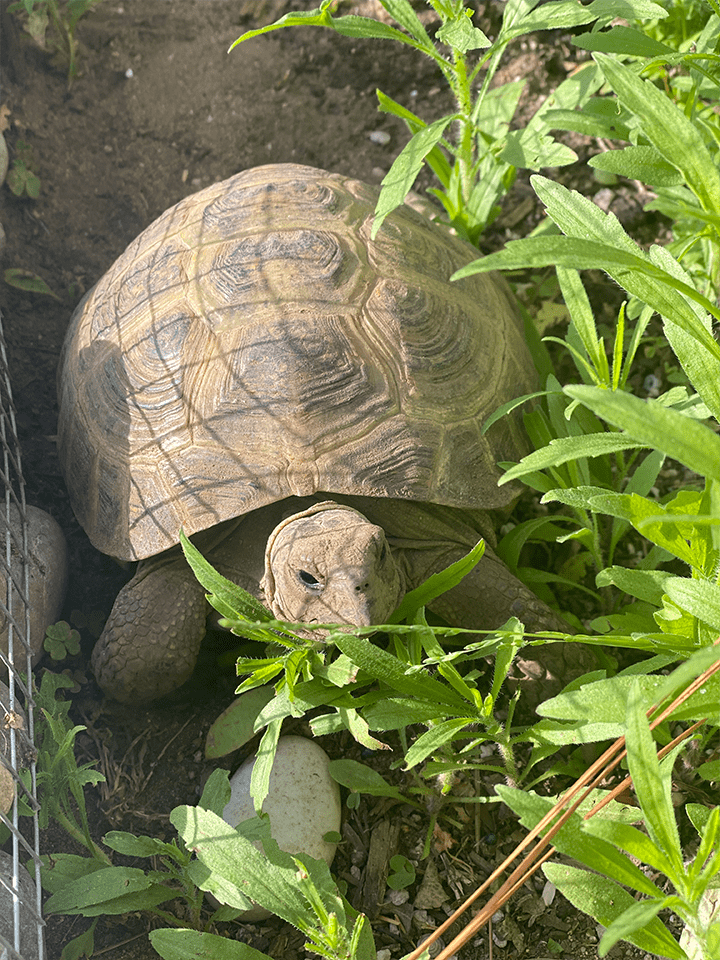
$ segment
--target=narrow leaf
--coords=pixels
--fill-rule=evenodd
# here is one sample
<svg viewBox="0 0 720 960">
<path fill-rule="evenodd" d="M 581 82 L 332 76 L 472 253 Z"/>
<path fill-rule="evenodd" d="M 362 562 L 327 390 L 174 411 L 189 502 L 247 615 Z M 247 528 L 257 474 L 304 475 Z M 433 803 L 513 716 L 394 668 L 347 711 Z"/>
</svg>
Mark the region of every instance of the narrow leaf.
<svg viewBox="0 0 720 960">
<path fill-rule="evenodd" d="M 590 158 L 588 164 L 593 168 L 620 175 L 632 179 L 636 179 L 653 186 L 670 187 L 684 183 L 684 178 L 677 168 L 664 160 L 657 150 L 648 146 L 629 146 L 622 149 L 610 150 Z"/>
<path fill-rule="evenodd" d="M 671 779 L 661 773 L 655 745 L 645 713 L 645 702 L 636 681 L 631 688 L 628 701 L 626 741 L 628 766 L 637 798 L 643 813 L 645 823 L 650 837 L 658 848 L 663 851 L 675 869 L 675 875 L 669 878 L 677 881 L 678 876 L 684 876 L 681 848 L 671 795 Z"/>
<path fill-rule="evenodd" d="M 592 458 L 621 450 L 630 449 L 640 446 L 633 438 L 616 433 L 603 433 L 584 436 L 563 437 L 552 439 L 547 446 L 533 452 L 507 471 L 500 480 L 501 485 L 536 470 L 542 470 L 584 457 Z"/>
<path fill-rule="evenodd" d="M 708 624 L 716 631 L 720 631 L 720 585 L 712 581 L 707 580 L 672 577 L 666 583 L 666 592 L 671 600 L 700 620 Z"/>
<path fill-rule="evenodd" d="M 427 606 L 435 599 L 459 584 L 464 577 L 474 568 L 483 556 L 485 549 L 485 540 L 481 540 L 466 555 L 453 563 L 443 570 L 430 576 L 418 587 L 407 593 L 398 607 L 389 619 L 389 624 L 399 623 L 408 618 L 417 610 L 422 607 Z"/>
<path fill-rule="evenodd" d="M 621 103 L 635 114 L 642 130 L 651 142 L 667 161 L 681 171 L 688 185 L 696 195 L 704 210 L 717 212 L 720 208 L 720 176 L 715 162 L 704 141 L 699 129 L 669 97 L 649 80 L 642 81 L 631 68 L 604 54 L 598 53 L 595 58 Z"/>
<path fill-rule="evenodd" d="M 614 392 L 586 385 L 574 385 L 563 388 L 566 394 L 587 406 L 603 419 L 626 432 L 625 439 L 634 438 L 639 445 L 653 447 L 676 459 L 702 476 L 720 480 L 720 437 L 706 426 L 652 400 L 642 400 L 632 395 L 618 391 Z"/>
<path fill-rule="evenodd" d="M 389 797 L 405 802 L 406 798 L 399 789 L 391 785 L 376 771 L 362 763 L 349 759 L 342 759 L 329 762 L 329 771 L 332 778 L 341 785 L 354 792 L 377 796 Z"/>
<path fill-rule="evenodd" d="M 381 681 L 401 694 L 418 698 L 423 701 L 429 701 L 446 705 L 451 709 L 459 710 L 463 716 L 467 710 L 467 703 L 445 684 L 441 683 L 424 673 L 409 675 L 407 665 L 390 653 L 362 638 L 348 634 L 335 636 L 336 644 L 350 659 L 371 676 Z"/>
<path fill-rule="evenodd" d="M 435 148 L 442 138 L 446 128 L 457 116 L 449 115 L 439 119 L 416 133 L 406 145 L 396 159 L 382 181 L 380 194 L 377 202 L 371 236 L 374 239 L 386 216 L 396 208 L 403 204 L 407 195 L 411 189 L 427 155 Z"/>
<path fill-rule="evenodd" d="M 622 887 L 605 877 L 567 865 L 548 863 L 542 867 L 545 875 L 574 906 L 593 917 L 607 927 L 637 902 Z M 671 960 L 687 960 L 685 954 L 660 920 L 656 916 L 642 929 L 629 934 L 625 937 L 629 942 L 657 957 L 665 957 Z"/>
<path fill-rule="evenodd" d="M 675 50 L 661 42 L 656 40 L 639 30 L 619 25 L 602 32 L 589 32 L 573 39 L 573 44 L 585 50 L 596 51 L 639 57 L 671 56 L 675 54 Z"/>
<path fill-rule="evenodd" d="M 214 960 L 272 960 L 269 956 L 244 943 L 214 934 L 188 929 L 161 928 L 149 932 L 150 941 L 155 951 L 165 960 L 203 960 L 208 957 Z"/>
<path fill-rule="evenodd" d="M 54 293 L 44 280 L 37 275 L 29 271 L 18 268 L 7 268 L 4 273 L 5 282 L 9 285 L 25 291 L 49 296 L 61 302 L 61 297 Z"/>
</svg>

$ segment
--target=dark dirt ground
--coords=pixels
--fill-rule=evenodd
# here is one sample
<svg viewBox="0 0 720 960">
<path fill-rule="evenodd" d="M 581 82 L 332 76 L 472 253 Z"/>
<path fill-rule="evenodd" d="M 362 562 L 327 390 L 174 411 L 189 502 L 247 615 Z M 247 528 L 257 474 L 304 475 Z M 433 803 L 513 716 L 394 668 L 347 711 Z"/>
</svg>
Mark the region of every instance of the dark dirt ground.
<svg viewBox="0 0 720 960">
<path fill-rule="evenodd" d="M 321 30 L 283 31 L 255 40 L 228 56 L 227 47 L 242 32 L 304 5 L 267 0 L 103 0 L 79 26 L 81 74 L 68 91 L 65 75 L 23 32 L 3 1 L 0 105 L 7 114 L 6 136 L 12 161 L 19 139 L 30 145 L 41 188 L 39 199 L 15 198 L 5 185 L 0 193 L 1 219 L 8 238 L 1 268 L 18 267 L 41 275 L 59 299 L 24 293 L 0 282 L 0 299 L 19 423 L 28 501 L 48 510 L 60 523 L 70 544 L 71 578 L 65 617 L 81 628 L 84 655 L 70 664 L 78 683 L 73 718 L 89 728 L 79 739 L 80 761 L 94 760 L 109 782 L 88 795 L 96 840 L 110 828 L 173 837 L 167 814 L 177 804 L 195 802 L 213 765 L 204 760 L 204 741 L 210 723 L 232 699 L 233 673 L 217 676 L 211 654 L 201 678 L 173 705 L 139 709 L 105 704 L 86 666 L 92 644 L 128 572 L 93 549 L 71 513 L 59 469 L 55 443 L 56 417 L 55 370 L 68 320 L 77 301 L 142 229 L 177 200 L 248 167 L 275 161 L 306 162 L 378 184 L 406 139 L 400 122 L 376 112 L 376 86 L 430 120 L 448 110 L 441 78 L 430 63 L 409 50 L 368 42 L 354 42 Z M 468 895 L 523 835 L 508 818 L 499 821 L 493 807 L 477 823 L 461 804 L 452 805 L 452 819 L 468 828 L 442 823 L 453 845 L 432 855 L 442 892 L 412 909 L 426 864 L 421 863 L 407 903 L 385 903 L 375 922 L 376 942 L 386 958 L 403 956 L 445 916 L 456 897 Z M 537 878 L 506 908 L 504 923 L 495 926 L 493 958 L 558 957 L 568 960 L 596 956 L 597 928 L 558 896 L 549 908 L 540 897 L 544 881 Z M 399 851 L 413 857 L 426 829 L 426 819 L 366 798 L 357 811 L 347 811 L 347 829 L 333 869 L 348 883 L 350 899 L 355 902 L 363 880 L 371 834 L 384 822 L 400 823 Z M 528 78 L 524 109 L 529 113 L 573 65 L 568 38 L 553 34 L 543 46 L 519 44 L 509 52 L 502 79 Z M 136 915 L 101 920 L 96 933 L 96 956 L 137 960 L 157 956 L 147 942 L 148 918 Z M 251 927 L 230 926 L 225 931 L 281 960 L 302 957 L 302 938 L 291 928 L 276 920 Z M 493 245 L 528 232 L 540 215 L 526 180 L 520 179 L 489 239 Z M 88 925 L 83 917 L 48 917 L 48 959 L 57 960 L 64 945 Z M 641 210 L 636 199 L 613 195 L 616 212 L 632 225 Z M 347 735 L 323 744 L 332 757 L 360 755 Z M 467 960 L 483 960 L 489 956 L 485 931 L 460 954 Z M 74 849 L 61 833 L 49 831 L 45 851 Z M 479 24 L 491 30 L 493 3 L 479 4 Z M 621 944 L 609 954 L 615 960 L 645 956 Z M 586 175 L 581 164 L 561 172 L 565 183 Z M 389 135 L 387 144 L 370 139 L 379 130 Z M 300 723 L 287 732 L 309 732 Z"/>
</svg>

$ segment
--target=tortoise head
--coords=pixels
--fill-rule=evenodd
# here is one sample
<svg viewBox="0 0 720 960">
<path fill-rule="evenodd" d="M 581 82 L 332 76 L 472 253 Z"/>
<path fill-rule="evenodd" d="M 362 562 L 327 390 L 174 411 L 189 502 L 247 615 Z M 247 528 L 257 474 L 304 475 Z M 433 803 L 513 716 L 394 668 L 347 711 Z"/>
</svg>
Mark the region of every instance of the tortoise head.
<svg viewBox="0 0 720 960">
<path fill-rule="evenodd" d="M 266 602 L 277 618 L 293 622 L 316 623 L 336 622 L 362 625 L 383 624 L 399 603 L 405 591 L 404 578 L 393 557 L 382 528 L 372 523 L 357 510 L 326 500 L 283 520 L 268 537 L 262 586 Z"/>
</svg>

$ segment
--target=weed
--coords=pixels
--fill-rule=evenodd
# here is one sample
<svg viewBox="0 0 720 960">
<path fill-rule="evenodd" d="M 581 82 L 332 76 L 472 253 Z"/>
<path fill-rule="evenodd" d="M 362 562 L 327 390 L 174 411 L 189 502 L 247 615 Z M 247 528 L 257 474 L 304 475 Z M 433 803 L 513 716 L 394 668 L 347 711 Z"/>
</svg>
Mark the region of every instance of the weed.
<svg viewBox="0 0 720 960">
<path fill-rule="evenodd" d="M 38 199 L 41 185 L 39 178 L 31 169 L 34 163 L 32 146 L 19 139 L 15 147 L 15 156 L 6 177 L 6 181 L 11 191 L 18 197 L 26 196 L 32 199 Z"/>
<path fill-rule="evenodd" d="M 569 28 L 607 18 L 600 10 L 554 0 L 537 10 L 525 0 L 510 0 L 505 4 L 501 29 L 493 41 L 472 23 L 473 11 L 460 0 L 429 0 L 442 25 L 432 39 L 408 0 L 380 0 L 397 27 L 360 16 L 333 17 L 334 0 L 324 0 L 318 10 L 305 13 L 290 13 L 266 27 L 243 34 L 230 48 L 259 35 L 290 26 L 319 26 L 332 29 L 345 36 L 386 40 L 409 45 L 431 59 L 441 71 L 455 99 L 455 111 L 429 123 L 378 90 L 379 110 L 403 119 L 412 136 L 383 180 L 375 214 L 373 236 L 386 216 L 404 201 L 424 163 L 429 166 L 441 186 L 428 191 L 442 203 L 447 220 L 459 234 L 474 244 L 500 211 L 499 202 L 511 187 L 518 168 L 536 170 L 569 164 L 578 159 L 573 151 L 551 138 L 544 114 L 552 106 L 563 106 L 570 110 L 583 104 L 599 87 L 600 77 L 594 68 L 582 71 L 560 84 L 523 130 L 509 129 L 525 83 L 516 81 L 494 88 L 490 87 L 508 43 L 524 35 L 546 29 Z M 657 6 L 657 15 L 665 13 Z"/>
<path fill-rule="evenodd" d="M 720 920 L 710 898 L 717 896 L 720 855 L 717 844 L 720 827 L 720 808 L 688 804 L 685 811 L 701 838 L 693 860 L 687 862 L 683 856 L 671 794 L 672 770 L 679 746 L 659 763 L 645 711 L 648 705 L 647 692 L 636 678 L 628 688 L 626 729 L 627 763 L 639 807 L 615 809 L 608 819 L 602 814 L 584 821 L 576 812 L 553 838 L 554 847 L 593 872 L 569 864 L 549 863 L 542 867 L 547 877 L 577 908 L 589 914 L 606 927 L 598 949 L 602 958 L 621 938 L 656 956 L 687 960 L 684 944 L 693 960 L 715 960 L 720 946 Z M 496 790 L 527 828 L 533 828 L 551 808 L 551 802 L 536 795 L 502 786 Z M 658 917 L 661 910 L 672 910 L 685 923 L 685 933 L 679 945 Z M 638 862 L 665 876 L 676 892 L 668 893 L 642 870 Z M 657 695 L 659 700 L 677 680 L 677 675 L 670 675 Z M 647 833 L 632 824 L 641 820 Z"/>
<path fill-rule="evenodd" d="M 101 0 L 18 0 L 9 6 L 9 11 L 21 14 L 24 18 L 24 28 L 39 46 L 53 51 L 67 70 L 68 87 L 78 75 L 77 68 L 78 43 L 75 35 L 78 21 Z"/>
<path fill-rule="evenodd" d="M 61 621 L 47 627 L 44 643 L 44 649 L 49 653 L 53 660 L 62 660 L 71 655 L 78 655 L 80 648 L 80 634 L 65 621 Z"/>
</svg>

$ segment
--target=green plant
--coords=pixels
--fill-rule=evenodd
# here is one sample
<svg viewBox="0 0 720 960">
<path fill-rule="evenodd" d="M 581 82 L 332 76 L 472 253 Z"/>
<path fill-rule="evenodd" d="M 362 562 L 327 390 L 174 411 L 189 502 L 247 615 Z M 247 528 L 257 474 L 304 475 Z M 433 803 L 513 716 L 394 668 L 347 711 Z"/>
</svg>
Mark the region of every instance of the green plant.
<svg viewBox="0 0 720 960">
<path fill-rule="evenodd" d="M 43 721 L 38 723 L 37 745 L 38 789 L 40 800 L 40 827 L 46 828 L 51 817 L 57 822 L 100 863 L 109 863 L 108 858 L 91 838 L 83 788 L 88 784 L 94 785 L 104 780 L 103 775 L 91 768 L 91 764 L 77 765 L 74 750 L 76 736 L 85 727 L 72 725 L 68 717 L 71 702 L 57 697 L 58 690 L 74 688 L 74 683 L 68 676 L 45 671 L 36 695 L 36 699 Z"/>
<path fill-rule="evenodd" d="M 32 146 L 19 139 L 15 147 L 15 155 L 6 177 L 6 181 L 11 191 L 18 197 L 25 195 L 32 199 L 38 199 L 40 190 L 40 180 L 31 168 L 34 163 Z"/>
<path fill-rule="evenodd" d="M 407 0 L 380 0 L 398 27 L 360 16 L 333 17 L 334 0 L 324 0 L 316 11 L 287 14 L 271 25 L 243 34 L 230 48 L 259 35 L 289 26 L 322 26 L 349 37 L 389 40 L 408 45 L 431 59 L 442 73 L 454 99 L 454 112 L 428 123 L 378 90 L 379 109 L 404 120 L 412 136 L 383 180 L 372 231 L 376 232 L 387 214 L 402 203 L 425 162 L 441 185 L 429 191 L 442 203 L 449 224 L 474 244 L 499 212 L 499 201 L 509 189 L 519 168 L 535 170 L 569 164 L 577 158 L 572 150 L 551 138 L 545 114 L 553 107 L 571 110 L 583 104 L 599 87 L 600 75 L 592 63 L 561 83 L 522 130 L 509 129 L 523 89 L 523 82 L 513 82 L 492 88 L 492 82 L 508 44 L 522 35 L 550 29 L 570 29 L 590 23 L 607 24 L 615 15 L 662 18 L 668 14 L 661 6 L 646 0 L 630 0 L 621 4 L 597 0 L 585 6 L 564 0 L 552 0 L 538 8 L 537 0 L 508 0 L 503 9 L 502 27 L 493 41 L 472 23 L 473 10 L 460 0 L 428 0 L 441 24 L 432 38 Z M 482 81 L 474 92 L 482 71 Z"/>
<path fill-rule="evenodd" d="M 720 915 L 711 907 L 720 872 L 718 838 L 720 831 L 720 809 L 688 804 L 685 809 L 701 840 L 692 861 L 684 860 L 671 795 L 671 777 L 679 746 L 659 763 L 645 711 L 652 700 L 636 680 L 628 691 L 625 731 L 628 765 L 639 807 L 624 809 L 611 818 L 602 813 L 585 821 L 576 813 L 553 837 L 553 845 L 562 853 L 567 853 L 593 873 L 568 864 L 548 863 L 543 868 L 546 875 L 577 908 L 589 914 L 606 927 L 599 946 L 599 956 L 604 957 L 618 940 L 625 940 L 654 955 L 679 960 L 716 960 L 720 954 Z M 552 802 L 533 794 L 501 786 L 496 790 L 528 829 L 534 827 L 551 808 Z M 657 916 L 666 908 L 680 917 L 685 925 L 684 943 L 691 951 L 687 953 Z M 668 893 L 637 865 L 638 861 L 665 876 L 676 892 Z M 660 698 L 678 679 L 671 675 L 660 689 Z M 634 821 L 642 820 L 646 832 L 628 822 L 628 813 Z"/>
<path fill-rule="evenodd" d="M 211 955 L 218 960 L 268 960 L 267 956 L 252 948 L 214 933 L 211 927 L 219 921 L 229 922 L 258 904 L 300 929 L 307 937 L 307 949 L 331 960 L 372 960 L 375 955 L 372 934 L 364 916 L 356 914 L 338 892 L 325 863 L 284 854 L 270 837 L 268 819 L 253 818 L 233 829 L 220 816 L 231 795 L 227 771 L 217 770 L 209 778 L 198 806 L 178 807 L 170 813 L 171 822 L 178 828 L 179 840 L 167 843 L 153 837 L 112 830 L 103 839 L 103 845 L 118 854 L 137 859 L 153 859 L 156 868 L 146 869 L 111 864 L 110 857 L 94 845 L 95 855 L 89 858 L 60 853 L 43 858 L 42 882 L 51 895 L 44 908 L 47 914 L 59 912 L 95 918 L 90 928 L 65 946 L 61 960 L 93 955 L 96 917 L 143 910 L 160 918 L 171 927 L 153 930 L 149 937 L 155 950 L 167 960 L 202 958 Z M 185 899 L 184 921 L 160 905 L 177 898 Z M 222 903 L 203 917 L 204 891 L 210 892 Z"/>
<path fill-rule="evenodd" d="M 693 277 L 701 292 L 711 296 L 719 281 L 718 246 L 717 169 L 720 129 L 715 107 L 719 97 L 720 59 L 716 51 L 720 29 L 720 9 L 715 5 L 715 13 L 709 16 L 705 7 L 702 26 L 692 44 L 683 43 L 681 49 L 647 37 L 641 29 L 617 26 L 605 31 L 593 31 L 575 40 L 578 45 L 597 54 L 595 58 L 615 96 L 590 98 L 580 113 L 564 110 L 550 112 L 548 120 L 552 127 L 574 130 L 598 137 L 605 143 L 630 144 L 604 151 L 589 160 L 594 169 L 642 181 L 651 186 L 656 196 L 644 209 L 658 211 L 672 220 L 672 241 L 666 246 Z"/>
<path fill-rule="evenodd" d="M 720 237 L 720 178 L 716 162 L 716 142 L 700 111 L 690 112 L 634 69 L 603 52 L 594 55 L 618 99 L 590 108 L 589 130 L 609 132 L 614 109 L 620 121 L 632 117 L 633 138 L 644 143 L 615 152 L 627 173 L 654 181 L 653 171 L 671 171 L 686 193 L 684 209 L 703 225 L 701 236 L 709 253 L 704 274 L 711 286 L 687 272 L 667 248 L 652 246 L 647 254 L 628 236 L 613 215 L 604 213 L 587 199 L 539 176 L 531 180 L 557 231 L 509 243 L 505 249 L 463 269 L 457 277 L 479 270 L 555 266 L 572 323 L 565 341 L 584 384 L 562 388 L 550 379 L 545 410 L 529 415 L 528 426 L 538 449 L 506 473 L 503 481 L 520 476 L 543 493 L 544 502 L 559 502 L 571 508 L 577 526 L 569 535 L 589 551 L 606 598 L 607 625 L 633 636 L 634 643 L 686 654 L 693 644 L 707 643 L 719 623 L 712 607 L 677 600 L 681 592 L 716 591 L 720 540 L 717 521 L 719 443 L 715 431 L 699 421 L 720 416 L 720 349 L 712 333 L 712 322 L 720 317 L 715 301 L 718 241 Z M 675 386 L 655 400 L 642 401 L 626 392 L 631 364 L 653 310 L 662 315 L 664 336 L 696 394 Z M 577 269 L 602 269 L 640 304 L 629 342 L 625 343 L 625 312 L 622 308 L 609 362 Z M 681 490 L 660 503 L 648 496 L 665 456 L 672 456 L 705 479 L 705 490 Z M 637 570 L 625 570 L 614 563 L 614 550 L 630 524 L 654 545 Z M 674 556 L 690 568 L 690 583 L 657 569 Z M 620 617 L 616 609 L 619 593 L 605 589 L 613 585 L 640 601 Z M 720 34 L 720 18 L 713 13 L 702 35 L 709 37 Z M 514 550 L 532 530 L 528 527 L 512 533 Z M 605 42 L 627 44 L 625 33 L 618 40 L 611 29 Z M 575 130 L 585 125 L 584 114 L 573 114 Z M 637 451 L 649 446 L 653 451 L 640 462 Z M 562 112 L 559 120 L 569 128 L 571 120 Z"/>
<path fill-rule="evenodd" d="M 25 19 L 25 29 L 41 48 L 48 48 L 56 53 L 59 59 L 67 67 L 68 87 L 77 75 L 78 42 L 75 35 L 78 22 L 99 0 L 19 0 L 8 7 L 10 11 L 23 14 Z"/>
<path fill-rule="evenodd" d="M 238 635 L 270 644 L 263 658 L 238 658 L 237 673 L 248 676 L 238 688 L 239 697 L 221 716 L 208 734 L 208 753 L 217 757 L 239 748 L 258 732 L 264 731 L 252 783 L 252 793 L 258 808 L 264 800 L 275 746 L 284 719 L 312 713 L 309 722 L 316 737 L 346 730 L 368 750 L 389 749 L 375 734 L 397 731 L 403 743 L 403 767 L 437 781 L 441 795 L 448 795 L 456 770 L 480 770 L 500 774 L 515 784 L 526 781 L 533 764 L 559 749 L 543 745 L 527 764 L 518 764 L 517 748 L 520 743 L 536 743 L 534 730 L 514 723 L 516 694 L 502 722 L 496 715 L 496 705 L 520 647 L 535 640 L 525 637 L 522 626 L 514 619 L 488 637 L 452 649 L 454 636 L 488 632 L 427 625 L 422 605 L 457 583 L 482 556 L 482 543 L 467 556 L 407 595 L 389 624 L 359 628 L 342 625 L 318 624 L 329 632 L 322 643 L 293 634 L 294 625 L 272 620 L 269 612 L 253 597 L 217 573 L 185 537 L 181 537 L 182 548 L 196 576 L 207 590 L 209 603 L 222 615 L 221 623 Z M 396 789 L 375 782 L 353 765 L 333 764 L 333 777 L 354 791 L 401 797 Z M 500 759 L 478 762 L 477 751 L 482 743 L 495 743 Z M 372 643 L 368 635 L 380 631 L 390 634 L 392 651 Z M 406 741 L 406 728 L 421 725 L 427 729 L 410 744 Z M 492 677 L 486 681 L 484 657 L 495 656 Z M 410 794 L 428 794 L 429 788 L 421 782 L 410 788 Z"/>
<path fill-rule="evenodd" d="M 77 655 L 80 650 L 80 634 L 65 621 L 47 626 L 44 644 L 44 649 L 49 653 L 53 660 L 62 660 L 71 655 Z"/>
</svg>

